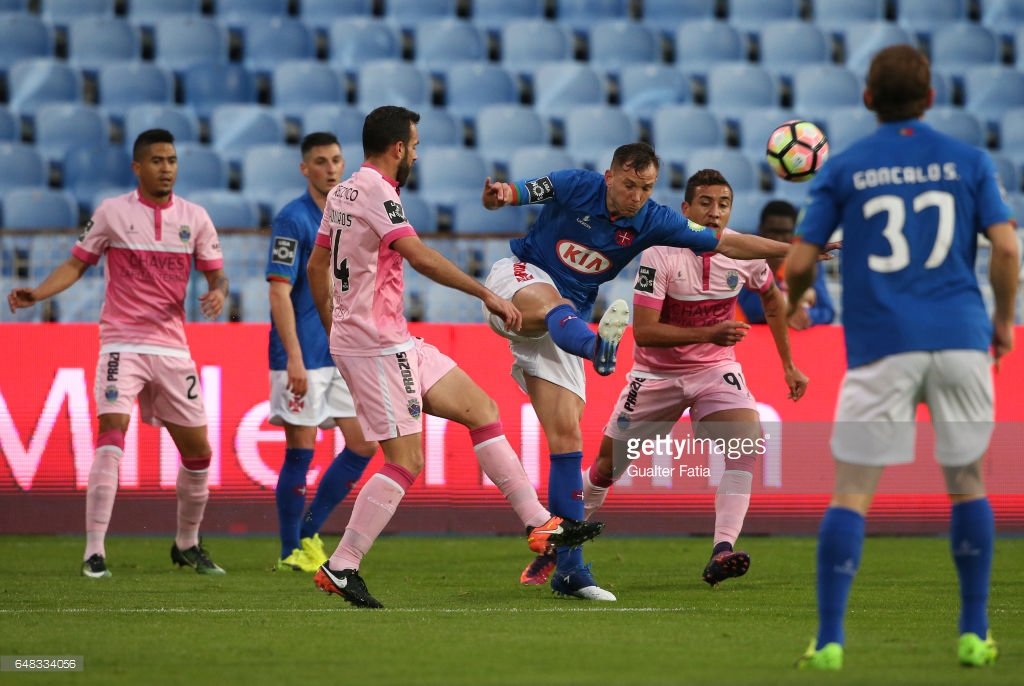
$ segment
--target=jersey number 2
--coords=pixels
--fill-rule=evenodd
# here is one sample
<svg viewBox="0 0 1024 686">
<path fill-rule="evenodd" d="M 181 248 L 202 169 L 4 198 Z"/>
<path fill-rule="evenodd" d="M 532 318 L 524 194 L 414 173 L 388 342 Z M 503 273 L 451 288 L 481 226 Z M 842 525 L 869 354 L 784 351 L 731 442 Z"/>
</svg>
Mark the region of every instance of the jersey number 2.
<svg viewBox="0 0 1024 686">
<path fill-rule="evenodd" d="M 868 219 L 881 212 L 887 212 L 887 221 L 882 234 L 890 244 L 892 254 L 884 256 L 873 254 L 868 256 L 868 265 L 871 270 L 881 273 L 890 273 L 905 269 L 910 263 L 910 252 L 908 242 L 903 232 L 906 224 L 906 206 L 903 198 L 893 195 L 883 195 L 873 198 L 865 203 L 863 208 L 864 218 Z M 938 224 L 935 242 L 924 265 L 925 269 L 932 269 L 941 265 L 947 256 L 953 241 L 955 222 L 955 199 L 950 193 L 943 191 L 926 191 L 914 197 L 912 203 L 913 212 L 917 213 L 931 207 L 938 208 Z"/>
</svg>

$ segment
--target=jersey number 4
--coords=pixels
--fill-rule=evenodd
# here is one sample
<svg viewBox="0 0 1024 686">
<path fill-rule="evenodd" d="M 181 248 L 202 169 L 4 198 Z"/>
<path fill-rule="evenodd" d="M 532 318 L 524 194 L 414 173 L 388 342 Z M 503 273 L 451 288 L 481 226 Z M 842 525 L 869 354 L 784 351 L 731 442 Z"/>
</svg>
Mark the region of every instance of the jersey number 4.
<svg viewBox="0 0 1024 686">
<path fill-rule="evenodd" d="M 344 293 L 350 290 L 350 285 L 349 278 L 350 274 L 347 262 L 347 257 L 339 259 L 338 248 L 341 231 L 336 231 L 334 235 L 334 244 L 332 264 L 333 274 L 337 282 L 341 283 L 341 289 Z"/>
<path fill-rule="evenodd" d="M 908 242 L 904 234 L 906 222 L 906 204 L 903 198 L 893 195 L 884 195 L 873 198 L 863 205 L 864 218 L 868 219 L 882 212 L 887 212 L 887 221 L 882 234 L 891 245 L 891 254 L 884 256 L 872 254 L 868 258 L 868 265 L 871 270 L 882 273 L 890 273 L 905 269 L 910 263 L 910 251 Z M 938 210 L 938 223 L 935 242 L 924 265 L 925 269 L 932 269 L 940 266 L 946 259 L 953 241 L 955 222 L 955 203 L 953 195 L 944 191 L 926 191 L 914 197 L 912 201 L 912 210 L 916 213 L 935 206 Z"/>
</svg>

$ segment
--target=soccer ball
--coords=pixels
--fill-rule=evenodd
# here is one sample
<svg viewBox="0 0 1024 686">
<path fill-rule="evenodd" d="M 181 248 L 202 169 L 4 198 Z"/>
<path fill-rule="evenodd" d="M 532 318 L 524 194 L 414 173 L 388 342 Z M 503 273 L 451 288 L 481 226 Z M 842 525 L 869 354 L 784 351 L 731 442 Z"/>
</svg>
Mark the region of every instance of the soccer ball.
<svg viewBox="0 0 1024 686">
<path fill-rule="evenodd" d="M 767 144 L 766 155 L 769 165 L 778 176 L 787 181 L 803 182 L 811 179 L 828 158 L 829 144 L 824 132 L 811 122 L 799 120 L 789 120 L 778 127 L 770 134 Z"/>
</svg>

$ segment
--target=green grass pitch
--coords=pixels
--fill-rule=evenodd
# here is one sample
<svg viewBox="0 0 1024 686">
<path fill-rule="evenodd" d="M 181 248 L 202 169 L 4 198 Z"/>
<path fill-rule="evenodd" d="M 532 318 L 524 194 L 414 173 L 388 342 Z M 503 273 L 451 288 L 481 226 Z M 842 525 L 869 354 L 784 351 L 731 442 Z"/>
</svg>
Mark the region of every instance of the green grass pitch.
<svg viewBox="0 0 1024 686">
<path fill-rule="evenodd" d="M 589 684 L 998 684 L 1021 684 L 1024 662 L 1024 540 L 998 538 L 989 617 L 1002 654 L 995 668 L 983 670 L 960 669 L 955 660 L 958 595 L 947 541 L 941 538 L 869 538 L 851 599 L 844 672 L 835 674 L 797 672 L 792 665 L 815 632 L 814 537 L 765 537 L 740 540 L 753 559 L 750 573 L 711 590 L 699 578 L 711 544 L 706 538 L 636 538 L 605 536 L 587 547 L 597 580 L 620 598 L 616 604 L 555 598 L 547 587 L 519 587 L 518 574 L 532 557 L 523 540 L 507 538 L 385 536 L 379 539 L 361 568 L 370 590 L 385 606 L 385 610 L 362 610 L 315 590 L 311 574 L 270 571 L 278 553 L 275 538 L 208 538 L 205 546 L 229 575 L 211 578 L 170 565 L 170 538 L 112 537 L 106 547 L 113 578 L 93 581 L 77 575 L 84 540 L 80 537 L 0 537 L 0 655 L 82 655 L 85 671 L 74 673 L 0 674 L 1 684 L 313 684 Z M 326 536 L 329 550 L 338 537 Z"/>
</svg>

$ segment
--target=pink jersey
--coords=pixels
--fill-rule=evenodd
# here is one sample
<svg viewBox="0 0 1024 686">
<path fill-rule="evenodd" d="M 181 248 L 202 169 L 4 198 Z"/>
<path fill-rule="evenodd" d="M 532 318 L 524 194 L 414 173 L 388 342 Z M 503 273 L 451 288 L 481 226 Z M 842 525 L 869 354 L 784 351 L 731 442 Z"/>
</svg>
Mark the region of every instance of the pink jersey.
<svg viewBox="0 0 1024 686">
<path fill-rule="evenodd" d="M 329 193 L 315 245 L 330 249 L 333 268 L 333 307 L 330 349 L 332 354 L 347 356 L 371 356 L 388 355 L 410 349 L 413 343 L 403 312 L 403 257 L 389 246 L 396 239 L 417 234 L 406 218 L 399 198 L 397 182 L 384 176 L 375 167 L 364 165 Z"/>
<path fill-rule="evenodd" d="M 643 252 L 634 291 L 634 304 L 661 311 L 660 322 L 686 328 L 711 326 L 734 318 L 736 300 L 743 285 L 756 292 L 767 292 L 774 281 L 766 260 L 737 260 L 715 253 L 697 254 L 688 249 L 673 247 L 652 247 Z M 717 362 L 735 359 L 733 347 L 704 343 L 665 348 L 636 346 L 634 352 L 634 370 L 654 374 L 673 374 L 685 372 Z"/>
<path fill-rule="evenodd" d="M 102 201 L 72 250 L 72 255 L 93 266 L 106 253 L 106 287 L 99 325 L 101 346 L 104 351 L 128 350 L 157 352 L 188 349 L 184 328 L 184 303 L 194 254 L 196 268 L 204 272 L 223 268 L 223 258 L 216 231 L 207 213 L 202 207 L 172 195 L 166 204 L 158 206 L 142 198 L 136 191 Z"/>
</svg>

